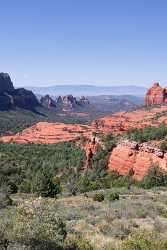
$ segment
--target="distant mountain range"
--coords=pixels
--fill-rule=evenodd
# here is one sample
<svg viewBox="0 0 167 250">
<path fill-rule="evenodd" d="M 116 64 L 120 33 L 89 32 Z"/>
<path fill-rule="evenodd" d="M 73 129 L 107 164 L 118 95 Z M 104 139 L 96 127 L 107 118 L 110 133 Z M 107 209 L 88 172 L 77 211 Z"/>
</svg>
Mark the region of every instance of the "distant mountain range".
<svg viewBox="0 0 167 250">
<path fill-rule="evenodd" d="M 127 95 L 140 96 L 140 97 L 145 95 L 147 88 L 142 86 L 129 85 L 123 86 L 125 85 L 113 86 L 104 86 L 84 85 L 52 85 L 54 86 L 42 87 L 26 87 L 27 89 L 32 90 L 35 94 L 42 95 L 48 94 L 54 96 L 71 94 L 75 96 L 82 96 L 82 95 L 86 96 L 90 96 L 109 95 Z"/>
</svg>

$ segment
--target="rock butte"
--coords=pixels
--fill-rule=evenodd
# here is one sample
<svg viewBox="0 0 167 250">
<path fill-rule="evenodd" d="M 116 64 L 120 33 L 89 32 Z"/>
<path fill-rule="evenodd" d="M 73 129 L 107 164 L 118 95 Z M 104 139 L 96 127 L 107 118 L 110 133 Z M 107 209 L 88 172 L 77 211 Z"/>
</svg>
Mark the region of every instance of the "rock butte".
<svg viewBox="0 0 167 250">
<path fill-rule="evenodd" d="M 60 142 L 67 141 L 76 140 L 79 136 L 83 135 L 83 136 L 88 138 L 91 134 L 90 127 L 85 125 L 73 124 L 55 123 L 41 122 L 40 122 L 35 125 L 29 128 L 23 130 L 23 131 L 12 136 L 5 136 L 0 138 L 0 141 L 4 143 L 9 143 L 26 144 L 30 143 L 39 144 L 52 144 Z"/>
<path fill-rule="evenodd" d="M 154 83 L 152 87 L 148 89 L 148 90 L 145 96 L 145 100 L 144 101 L 145 105 L 162 104 L 162 103 L 167 102 L 167 87 L 163 88 L 158 84 L 160 83 Z"/>
<path fill-rule="evenodd" d="M 110 156 L 108 164 L 108 170 L 111 171 L 115 170 L 119 172 L 119 174 L 124 175 L 128 175 L 129 171 L 133 170 L 134 175 L 133 176 L 134 179 L 139 180 L 143 179 L 143 178 L 147 172 L 150 167 L 152 163 L 157 164 L 163 171 L 167 171 L 167 154 L 164 154 L 163 152 L 156 148 L 150 146 L 146 143 L 140 144 L 140 145 L 128 141 L 124 141 L 116 146 L 113 150 Z"/>
</svg>

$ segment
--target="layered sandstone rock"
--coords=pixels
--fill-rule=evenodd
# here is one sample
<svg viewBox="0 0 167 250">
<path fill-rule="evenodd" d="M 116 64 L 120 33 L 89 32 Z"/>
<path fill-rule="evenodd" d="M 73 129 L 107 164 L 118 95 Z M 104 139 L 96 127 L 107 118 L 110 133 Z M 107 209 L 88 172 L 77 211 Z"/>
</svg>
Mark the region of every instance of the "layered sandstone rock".
<svg viewBox="0 0 167 250">
<path fill-rule="evenodd" d="M 120 134 L 124 133 L 130 129 L 136 128 L 140 129 L 150 125 L 153 126 L 159 126 L 163 121 L 167 126 L 167 119 L 166 115 L 163 114 L 167 111 L 167 106 L 163 105 L 162 106 L 153 108 L 148 110 L 144 108 L 139 109 L 131 112 L 119 112 L 114 114 L 110 116 L 106 116 L 106 117 L 94 120 L 91 125 L 92 126 L 92 130 L 101 132 L 102 133 L 107 133 Z"/>
<path fill-rule="evenodd" d="M 165 102 L 167 102 L 167 97 L 166 88 L 162 88 L 159 84 L 160 83 L 154 83 L 152 87 L 148 89 L 148 90 L 145 97 L 144 103 L 148 106 L 148 105 L 161 104 Z"/>
<path fill-rule="evenodd" d="M 141 180 L 145 175 L 152 164 L 157 164 L 162 170 L 167 171 L 167 154 L 165 154 L 157 148 L 152 147 L 145 143 L 138 145 L 137 143 L 133 143 L 128 141 L 123 141 L 114 148 L 110 156 L 108 164 L 108 171 L 116 171 L 121 175 L 128 175 L 131 170 L 133 170 L 134 176 L 133 174 L 134 179 L 139 180 Z"/>
<path fill-rule="evenodd" d="M 76 124 L 53 123 L 44 122 L 40 122 L 35 125 L 20 132 L 13 136 L 5 136 L 0 138 L 0 142 L 7 143 L 28 144 L 28 143 L 41 144 L 52 144 L 65 141 L 69 141 L 78 139 L 81 135 L 87 138 L 90 136 L 91 131 L 89 126 Z"/>
</svg>

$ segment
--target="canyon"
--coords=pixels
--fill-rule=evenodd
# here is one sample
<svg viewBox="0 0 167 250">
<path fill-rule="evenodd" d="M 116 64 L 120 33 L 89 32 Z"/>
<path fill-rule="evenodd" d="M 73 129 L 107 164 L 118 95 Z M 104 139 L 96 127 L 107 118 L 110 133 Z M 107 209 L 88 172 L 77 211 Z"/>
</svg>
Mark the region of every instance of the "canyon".
<svg viewBox="0 0 167 250">
<path fill-rule="evenodd" d="M 145 106 L 130 112 L 118 112 L 111 115 L 96 119 L 90 125 L 76 124 L 67 124 L 60 122 L 40 122 L 13 135 L 4 136 L 0 137 L 0 142 L 3 143 L 30 144 L 53 144 L 66 141 L 80 141 L 83 137 L 86 142 L 83 148 L 86 154 L 86 162 L 84 168 L 91 168 L 91 160 L 96 151 L 97 146 L 99 142 L 92 135 L 93 133 L 102 134 L 107 134 L 111 133 L 117 136 L 121 136 L 128 131 L 132 129 L 141 129 L 149 126 L 153 126 L 157 127 L 163 123 L 167 126 L 167 110 L 165 90 L 156 82 L 147 92 L 145 98 Z M 108 172 L 117 170 L 120 175 L 128 175 L 129 171 L 133 170 L 133 178 L 140 181 L 145 175 L 152 164 L 158 164 L 162 170 L 167 171 L 167 154 L 165 154 L 157 148 L 150 145 L 148 143 L 138 144 L 134 142 L 122 140 L 120 143 L 120 140 L 110 154 L 107 167 Z M 53 106 L 60 106 L 65 113 L 71 111 L 78 105 L 89 105 L 89 102 L 87 98 L 83 96 L 77 102 L 76 98 L 71 95 L 63 96 L 59 96 L 55 102 L 48 94 L 40 99 L 40 104 L 49 109 Z M 9 76 L 3 75 L 7 82 L 6 89 L 2 88 L 0 93 L 12 93 L 18 92 L 14 88 Z"/>
</svg>

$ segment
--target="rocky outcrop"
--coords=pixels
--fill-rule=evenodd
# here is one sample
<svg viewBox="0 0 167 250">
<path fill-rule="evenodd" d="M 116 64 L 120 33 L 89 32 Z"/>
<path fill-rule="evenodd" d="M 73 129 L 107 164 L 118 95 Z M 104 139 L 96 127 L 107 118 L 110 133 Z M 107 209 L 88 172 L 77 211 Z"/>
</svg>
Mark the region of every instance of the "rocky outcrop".
<svg viewBox="0 0 167 250">
<path fill-rule="evenodd" d="M 9 75 L 10 74 L 4 73 L 0 73 L 0 93 L 9 92 L 14 90 L 13 84 Z"/>
<path fill-rule="evenodd" d="M 98 143 L 94 137 L 90 142 L 88 142 L 84 148 L 86 155 L 86 162 L 84 168 L 87 169 L 91 169 L 92 167 L 92 159 L 94 154 L 95 154 L 97 147 Z"/>
<path fill-rule="evenodd" d="M 64 96 L 62 99 L 63 105 L 63 111 L 69 111 L 73 109 L 76 105 L 77 103 L 76 98 L 71 95 L 66 95 L 68 96 Z"/>
<path fill-rule="evenodd" d="M 162 88 L 159 84 L 160 83 L 154 83 L 152 87 L 148 89 L 148 90 L 145 96 L 144 103 L 144 104 L 148 106 L 148 105 L 163 104 L 161 103 L 167 102 L 167 95 L 166 88 Z"/>
<path fill-rule="evenodd" d="M 89 126 L 76 124 L 53 123 L 44 122 L 40 122 L 35 125 L 20 132 L 13 136 L 5 136 L 0 138 L 0 142 L 7 143 L 28 144 L 32 144 L 30 143 L 37 144 L 52 144 L 61 142 L 65 141 L 69 141 L 78 139 L 81 135 L 87 138 L 89 138 L 91 131 Z"/>
<path fill-rule="evenodd" d="M 40 103 L 43 107 L 48 108 L 48 109 L 52 107 L 56 107 L 56 102 L 48 95 L 46 95 L 42 97 L 41 96 Z"/>
<path fill-rule="evenodd" d="M 18 107 L 27 109 L 31 109 L 33 110 L 37 105 L 38 107 L 39 103 L 36 97 L 33 93 L 32 91 L 27 90 L 23 88 L 15 89 L 9 75 L 6 73 L 0 73 L 0 110 L 6 110 L 11 108 Z"/>
<path fill-rule="evenodd" d="M 114 114 L 110 116 L 107 116 L 103 118 L 97 119 L 92 122 L 92 130 L 101 132 L 102 133 L 109 133 L 120 134 L 124 133 L 130 129 L 136 128 L 140 129 L 150 125 L 153 126 L 159 126 L 163 121 L 167 126 L 167 119 L 166 115 L 164 115 L 167 111 L 167 107 L 166 105 L 162 105 L 159 107 L 154 107 L 150 109 L 141 108 L 131 112 L 119 112 Z"/>
<path fill-rule="evenodd" d="M 157 148 L 155 148 L 146 143 L 140 144 L 135 143 L 137 142 L 123 141 L 117 145 L 113 150 L 110 156 L 108 164 L 108 171 L 116 171 L 121 175 L 128 175 L 131 170 L 133 173 L 133 178 L 137 180 L 141 180 L 146 174 L 148 170 L 152 164 L 157 164 L 162 170 L 167 171 L 167 154 L 165 154 L 160 150 Z"/>
<path fill-rule="evenodd" d="M 64 96 L 59 96 L 56 101 L 56 105 L 63 111 L 66 112 L 71 111 L 76 109 L 80 106 L 88 105 L 89 104 L 89 100 L 85 97 L 83 96 L 78 100 L 72 95 L 68 95 Z"/>
</svg>

